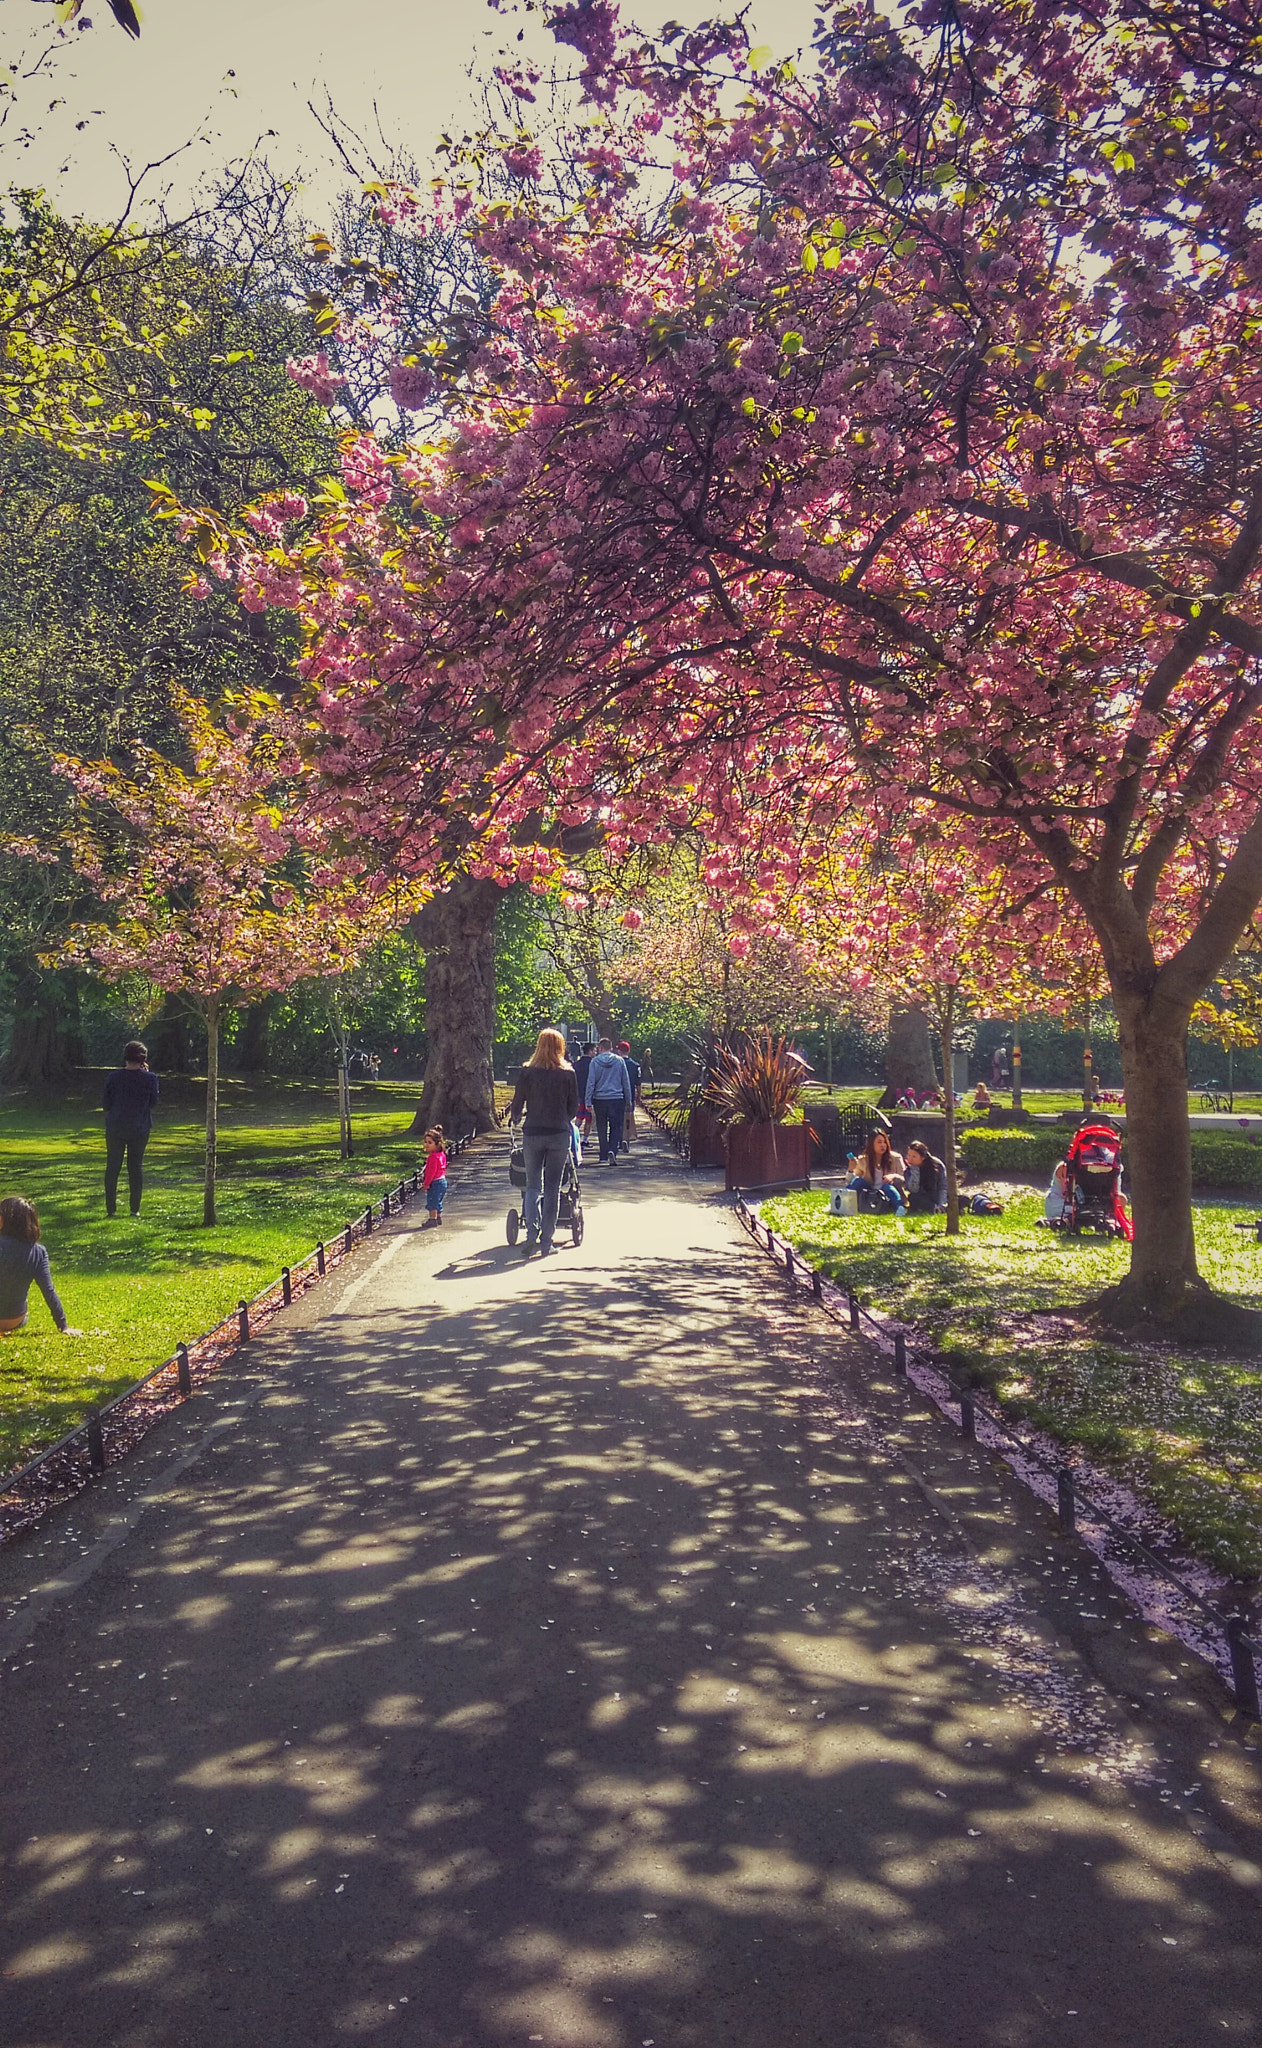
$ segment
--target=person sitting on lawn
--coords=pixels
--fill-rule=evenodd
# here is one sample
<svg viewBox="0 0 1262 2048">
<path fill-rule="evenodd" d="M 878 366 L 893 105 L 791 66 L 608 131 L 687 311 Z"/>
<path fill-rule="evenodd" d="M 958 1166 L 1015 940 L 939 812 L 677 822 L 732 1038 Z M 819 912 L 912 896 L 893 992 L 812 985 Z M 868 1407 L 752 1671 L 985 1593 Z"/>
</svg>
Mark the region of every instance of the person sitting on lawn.
<svg viewBox="0 0 1262 2048">
<path fill-rule="evenodd" d="M 1066 1187 L 1067 1167 L 1065 1159 L 1060 1159 L 1056 1165 L 1044 1201 L 1044 1220 L 1050 1224 L 1059 1224 L 1066 1205 Z"/>
<path fill-rule="evenodd" d="M 12 1334 L 26 1324 L 30 1286 L 36 1285 L 44 1297 L 57 1330 L 65 1336 L 78 1337 L 84 1332 L 70 1326 L 52 1280 L 48 1252 L 42 1244 L 38 1215 L 34 1204 L 14 1195 L 0 1201 L 0 1334 Z"/>
<path fill-rule="evenodd" d="M 903 1191 L 908 1210 L 915 1212 L 934 1212 L 944 1210 L 947 1202 L 946 1171 L 945 1163 L 930 1152 L 928 1145 L 919 1139 L 909 1142 Z"/>
<path fill-rule="evenodd" d="M 988 1108 L 992 1106 L 993 1098 L 984 1081 L 979 1081 L 976 1087 L 972 1106 L 977 1109 Z"/>
<path fill-rule="evenodd" d="M 879 1127 L 869 1132 L 859 1171 L 849 1185 L 860 1195 L 860 1209 L 870 1213 L 892 1211 L 897 1214 L 904 1213 L 902 1182 L 906 1170 L 904 1157 L 892 1148 L 888 1134 Z"/>
</svg>

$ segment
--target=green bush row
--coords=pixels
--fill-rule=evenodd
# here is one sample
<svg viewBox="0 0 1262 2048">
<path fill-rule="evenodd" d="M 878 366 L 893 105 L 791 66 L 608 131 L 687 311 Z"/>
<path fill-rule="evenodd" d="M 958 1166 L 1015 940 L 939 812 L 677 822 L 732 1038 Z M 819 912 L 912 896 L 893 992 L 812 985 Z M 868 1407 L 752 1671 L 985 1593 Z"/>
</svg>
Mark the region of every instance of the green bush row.
<svg viewBox="0 0 1262 2048">
<path fill-rule="evenodd" d="M 1066 1127 L 1058 1130 L 1045 1127 L 1029 1131 L 997 1130 L 970 1130 L 961 1135 L 960 1150 L 970 1171 L 979 1175 L 1048 1176 L 1059 1159 L 1063 1158 L 1072 1134 Z M 1225 1189 L 1262 1190 L 1262 1148 L 1245 1141 L 1194 1131 L 1191 1141 L 1193 1180 L 1197 1186 Z"/>
</svg>

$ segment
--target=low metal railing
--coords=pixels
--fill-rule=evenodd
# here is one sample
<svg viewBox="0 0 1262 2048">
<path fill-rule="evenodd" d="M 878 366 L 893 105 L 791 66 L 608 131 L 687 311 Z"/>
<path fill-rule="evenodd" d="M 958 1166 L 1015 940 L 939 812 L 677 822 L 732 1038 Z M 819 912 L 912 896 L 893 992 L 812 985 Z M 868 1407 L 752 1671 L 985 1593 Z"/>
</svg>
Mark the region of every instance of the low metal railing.
<svg viewBox="0 0 1262 2048">
<path fill-rule="evenodd" d="M 1075 1531 L 1078 1501 L 1107 1532 L 1143 1559 L 1145 1566 L 1174 1588 L 1224 1639 L 1232 1676 L 1232 1691 L 1238 1710 L 1255 1720 L 1262 1720 L 1256 1660 L 1262 1645 L 1248 1633 L 1247 1617 L 1237 1614 L 1225 1618 L 1137 1535 L 1083 1489 L 1069 1465 L 1053 1465 L 1038 1448 L 1019 1435 L 993 1401 L 978 1397 L 978 1390 L 958 1384 L 942 1361 L 930 1356 L 929 1361 L 959 1409 L 961 1431 L 966 1438 L 975 1439 L 979 1410 L 988 1425 L 1056 1485 L 1058 1527 L 1063 1535 Z M 862 1305 L 853 1287 L 826 1279 L 788 1240 L 780 1236 L 751 1209 L 744 1197 L 758 1190 L 743 1189 L 736 1192 L 735 1212 L 754 1240 L 795 1283 L 799 1269 L 809 1280 L 812 1300 L 833 1321 L 857 1332 L 868 1322 L 884 1348 L 892 1333 L 894 1374 L 904 1378 L 907 1372 L 907 1341 L 904 1329 L 889 1330 Z M 824 1292 L 826 1284 L 845 1299 L 844 1315 L 834 1308 Z"/>
<path fill-rule="evenodd" d="M 345 1261 L 358 1241 L 370 1236 L 375 1226 L 404 1211 L 410 1199 L 424 1192 L 419 1166 L 347 1222 L 335 1238 L 320 1241 L 305 1257 L 281 1269 L 280 1275 L 198 1337 L 178 1344 L 172 1355 L 87 1416 L 23 1466 L 0 1477 L 0 1541 L 18 1532 L 107 1468 L 113 1449 L 120 1456 L 167 1410 L 190 1396 L 231 1353 L 251 1341 L 262 1327 Z M 55 1468 L 58 1474 L 53 1492 L 38 1499 L 22 1499 Z M 448 1157 L 460 1157 L 477 1135 L 472 1129 L 450 1141 Z M 150 1411 L 139 1428 L 141 1409 Z"/>
</svg>

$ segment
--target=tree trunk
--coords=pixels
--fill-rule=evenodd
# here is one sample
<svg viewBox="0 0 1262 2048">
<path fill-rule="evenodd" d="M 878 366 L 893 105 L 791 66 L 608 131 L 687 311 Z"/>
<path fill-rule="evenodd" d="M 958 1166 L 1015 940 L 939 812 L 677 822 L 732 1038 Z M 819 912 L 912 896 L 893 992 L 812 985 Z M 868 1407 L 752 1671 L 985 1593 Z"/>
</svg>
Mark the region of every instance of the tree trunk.
<svg viewBox="0 0 1262 2048">
<path fill-rule="evenodd" d="M 953 1078 L 953 1044 L 956 996 L 955 987 L 948 987 L 940 1011 L 940 1049 L 943 1071 L 949 1078 L 943 1092 L 944 1116 L 943 1153 L 947 1185 L 946 1235 L 958 1235 L 960 1230 L 959 1186 L 956 1159 L 956 1123 Z"/>
<path fill-rule="evenodd" d="M 1155 1323 L 1176 1340 L 1254 1349 L 1262 1339 L 1262 1317 L 1212 1293 L 1198 1272 L 1193 1225 L 1191 1152 L 1187 1086 L 1186 1045 L 1190 1004 L 1177 1006 L 1127 989 L 1115 990 L 1125 1091 L 1127 1173 L 1134 1228 L 1130 1270 L 1122 1283 L 1106 1292 L 1100 1305 L 1108 1320 L 1122 1327 Z"/>
<path fill-rule="evenodd" d="M 894 1010 L 890 1018 L 886 1055 L 887 1086 L 879 1104 L 884 1108 L 890 1108 L 906 1089 L 913 1088 L 919 1093 L 933 1090 L 938 1086 L 928 1017 L 922 1009 Z"/>
<path fill-rule="evenodd" d="M 177 1075 L 189 1075 L 192 1070 L 187 1011 L 181 997 L 168 991 L 164 996 L 162 1008 L 148 1027 L 147 1034 L 151 1067 L 156 1071 Z"/>
<path fill-rule="evenodd" d="M 205 1017 L 207 1033 L 207 1059 L 203 1225 L 210 1226 L 216 1225 L 217 1121 L 217 1101 L 219 1050 L 220 1007 L 219 998 L 211 998 L 206 1002 Z"/>
<path fill-rule="evenodd" d="M 233 1050 L 233 1064 L 239 1073 L 265 1073 L 268 1066 L 270 1030 L 274 1014 L 279 1002 L 279 995 L 270 995 L 242 1010 L 239 1028 Z"/>
<path fill-rule="evenodd" d="M 421 1104 L 410 1128 L 416 1134 L 440 1123 L 448 1137 L 492 1129 L 495 1122 L 492 1055 L 495 1024 L 495 914 L 503 893 L 494 882 L 463 877 L 425 906 L 409 927 L 425 953 L 425 1020 L 428 1054 Z"/>
<path fill-rule="evenodd" d="M 76 1068 L 67 1037 L 77 1032 L 77 1005 L 68 1034 L 65 978 L 56 972 L 43 970 L 35 963 L 26 961 L 19 971 L 15 988 L 13 1029 L 10 1045 L 0 1064 L 0 1082 L 11 1087 L 41 1087 L 66 1081 Z"/>
</svg>

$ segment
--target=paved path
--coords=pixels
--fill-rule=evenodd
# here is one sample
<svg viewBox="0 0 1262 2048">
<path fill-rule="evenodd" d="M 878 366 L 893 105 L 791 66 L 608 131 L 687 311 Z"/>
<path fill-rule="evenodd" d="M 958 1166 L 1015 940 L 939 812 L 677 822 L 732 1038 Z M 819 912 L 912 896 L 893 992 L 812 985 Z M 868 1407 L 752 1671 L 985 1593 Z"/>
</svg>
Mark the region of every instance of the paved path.
<svg viewBox="0 0 1262 2048">
<path fill-rule="evenodd" d="M 1075 1545 L 1061 1545 L 1001 1472 L 885 1382 L 870 1388 L 863 1349 L 818 1321 L 749 1250 L 720 1204 L 652 1147 L 626 1173 L 589 1174 L 588 1241 L 541 1266 L 505 1249 L 503 1156 L 493 1144 L 460 1164 L 443 1235 L 408 1226 L 369 1248 L 72 1511 L 0 1557 L 0 1595 L 12 1612 L 3 1679 L 1 2039 L 7 2048 L 314 2048 L 360 2042 L 446 2048 L 1169 2048 L 1262 2038 L 1256 1762 L 1214 1688 L 1131 1620 Z"/>
</svg>

